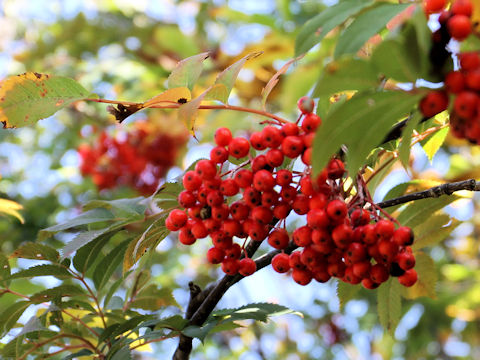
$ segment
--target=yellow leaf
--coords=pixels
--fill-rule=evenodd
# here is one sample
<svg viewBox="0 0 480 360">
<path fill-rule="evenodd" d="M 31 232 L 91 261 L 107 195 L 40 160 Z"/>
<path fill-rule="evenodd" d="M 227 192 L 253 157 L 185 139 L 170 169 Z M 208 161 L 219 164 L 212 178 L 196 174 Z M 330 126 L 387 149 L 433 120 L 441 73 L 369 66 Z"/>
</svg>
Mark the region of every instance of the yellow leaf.
<svg viewBox="0 0 480 360">
<path fill-rule="evenodd" d="M 0 213 L 4 213 L 15 217 L 23 224 L 24 223 L 24 219 L 20 213 L 17 211 L 23 209 L 22 205 L 19 204 L 13 201 L 4 199 L 0 199 Z"/>
<path fill-rule="evenodd" d="M 187 102 L 191 100 L 191 94 L 190 90 L 186 87 L 178 87 L 169 89 L 156 96 L 149 100 L 143 103 L 142 107 L 147 108 L 161 103 L 182 104 Z"/>
</svg>

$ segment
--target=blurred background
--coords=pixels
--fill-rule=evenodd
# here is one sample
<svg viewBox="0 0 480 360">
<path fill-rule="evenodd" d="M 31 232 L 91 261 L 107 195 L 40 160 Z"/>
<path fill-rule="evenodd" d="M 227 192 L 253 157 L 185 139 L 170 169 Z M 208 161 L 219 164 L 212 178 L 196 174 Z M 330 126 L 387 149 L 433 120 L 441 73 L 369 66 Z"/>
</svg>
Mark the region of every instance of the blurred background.
<svg viewBox="0 0 480 360">
<path fill-rule="evenodd" d="M 248 53 L 263 50 L 263 55 L 248 61 L 240 74 L 230 100 L 230 104 L 261 108 L 261 90 L 272 76 L 294 55 L 295 34 L 305 21 L 336 1 L 242 0 L 207 0 L 203 1 L 145 0 L 0 0 L 0 78 L 29 71 L 72 77 L 101 98 L 131 101 L 144 101 L 163 91 L 167 76 L 179 60 L 206 51 L 212 52 L 194 96 L 212 83 L 219 72 Z M 421 298 L 404 303 L 404 314 L 394 338 L 384 334 L 377 320 L 375 295 L 362 290 L 359 299 L 351 301 L 340 311 L 334 282 L 303 287 L 268 268 L 243 280 L 226 293 L 219 307 L 232 307 L 260 301 L 276 302 L 304 313 L 304 318 L 294 315 L 279 316 L 266 325 L 245 323 L 246 327 L 209 336 L 203 345 L 195 341 L 193 359 L 423 359 L 480 358 L 480 278 L 478 248 L 479 217 L 474 215 L 479 203 L 475 195 L 474 201 L 468 200 L 450 207 L 447 212 L 464 222 L 453 231 L 451 239 L 431 249 L 430 254 L 436 261 L 438 274 L 437 299 Z M 183 124 L 178 122 L 174 111 L 150 110 L 138 113 L 119 124 L 108 113 L 104 104 L 78 103 L 31 127 L 19 129 L 0 129 L 0 197 L 16 201 L 23 206 L 24 225 L 11 217 L 0 217 L 0 245 L 2 252 L 9 254 L 24 241 L 35 241 L 39 230 L 77 215 L 85 202 L 94 199 L 109 199 L 150 195 L 159 183 L 177 176 L 194 161 L 209 154 L 214 130 L 222 125 L 241 135 L 261 128 L 259 117 L 243 113 L 224 111 L 202 111 L 197 122 L 197 140 L 190 137 Z M 171 237 L 161 243 L 152 259 L 151 270 L 156 282 L 172 290 L 179 305 L 186 306 L 188 300 L 187 283 L 194 278 L 201 286 L 218 278 L 222 272 L 215 267 L 205 266 L 206 241 L 187 248 Z M 448 137 L 446 144 L 430 163 L 420 146 L 414 148 L 411 174 L 396 167 L 376 192 L 375 199 L 381 200 L 390 187 L 413 178 L 456 181 L 480 176 L 480 151 Z M 267 110 L 296 120 L 296 100 L 310 92 L 322 68 L 329 60 L 336 34 L 332 33 L 318 46 L 289 70 L 268 98 Z M 138 359 L 169 359 L 178 340 L 172 339 L 155 344 L 136 355 Z M 47 283 L 18 282 L 19 291 L 44 288 Z M 59 247 L 68 239 L 56 238 L 48 241 Z M 11 300 L 0 298 L 0 307 Z"/>
</svg>

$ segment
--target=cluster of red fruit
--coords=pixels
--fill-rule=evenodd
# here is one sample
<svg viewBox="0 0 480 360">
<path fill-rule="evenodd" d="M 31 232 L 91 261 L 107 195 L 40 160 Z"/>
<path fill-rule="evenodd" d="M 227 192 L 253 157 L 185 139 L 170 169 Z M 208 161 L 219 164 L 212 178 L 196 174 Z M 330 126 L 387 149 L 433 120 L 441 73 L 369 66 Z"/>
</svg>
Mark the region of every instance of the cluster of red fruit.
<svg viewBox="0 0 480 360">
<path fill-rule="evenodd" d="M 459 69 L 446 74 L 444 80 L 444 89 L 431 91 L 420 101 L 420 109 L 425 117 L 431 117 L 448 108 L 450 97 L 454 99 L 452 108 L 450 112 L 450 127 L 453 134 L 459 138 L 465 138 L 476 144 L 480 144 L 480 54 L 475 52 L 458 53 Z M 442 12 L 439 17 L 441 28 L 433 34 L 434 46 L 442 47 L 448 57 L 452 55 L 444 49 L 451 38 L 462 41 L 472 32 L 471 19 L 473 8 L 471 0 L 457 0 L 453 2 L 450 11 L 442 11 L 445 7 L 447 1 L 425 1 L 425 11 L 429 13 Z"/>
<path fill-rule="evenodd" d="M 441 26 L 445 26 L 450 36 L 456 40 L 461 41 L 467 38 L 472 33 L 472 23 L 471 19 L 473 11 L 473 6 L 471 0 L 454 0 L 449 11 L 444 10 L 447 4 L 447 0 L 424 0 L 424 10 L 427 15 L 435 13 L 441 13 L 439 19 Z"/>
<path fill-rule="evenodd" d="M 415 259 L 409 246 L 414 239 L 410 228 L 402 227 L 396 228 L 390 220 L 380 220 L 379 216 L 368 211 L 356 200 L 350 216 L 342 181 L 345 171 L 343 161 L 333 158 L 317 178 L 312 177 L 310 164 L 313 138 L 317 127 L 321 124 L 321 118 L 312 112 L 314 105 L 312 100 L 304 97 L 298 102 L 303 118 L 300 126 L 295 123 L 287 123 L 280 126 L 267 125 L 262 131 L 252 133 L 250 140 L 240 137 L 233 138 L 229 128 L 219 128 L 215 134 L 216 146 L 211 151 L 209 160 L 201 160 L 196 163 L 194 170 L 187 171 L 182 179 L 185 190 L 178 195 L 179 204 L 186 210 L 174 209 L 166 219 L 166 227 L 171 231 L 179 231 L 178 238 L 181 243 L 191 245 L 198 239 L 210 236 L 214 245 L 207 251 L 207 260 L 213 264 L 220 264 L 225 274 L 249 276 L 256 271 L 256 265 L 241 245 L 233 241 L 234 237 L 240 239 L 250 239 L 260 242 L 266 239 L 270 246 L 281 251 L 293 246 L 302 249 L 289 254 L 282 252 L 273 257 L 272 265 L 275 270 L 282 273 L 292 270 L 291 275 L 298 284 L 307 285 L 313 278 L 322 283 L 333 277 L 355 284 L 362 282 L 366 288 L 374 288 L 388 279 L 390 275 L 397 276 L 402 284 L 410 286 L 416 282 L 417 274 L 413 268 Z M 289 234 L 286 229 L 286 219 L 292 211 L 298 215 L 305 215 L 307 224 Z M 304 172 L 298 172 L 282 168 L 285 158 L 300 159 L 307 166 Z M 247 160 L 233 170 L 222 172 L 229 157 L 240 159 L 248 156 Z M 252 148 L 258 151 L 256 156 L 249 155 Z M 371 223 L 372 216 L 379 220 L 376 224 Z M 231 203 L 225 200 L 234 197 Z"/>
<path fill-rule="evenodd" d="M 156 190 L 159 181 L 175 163 L 179 151 L 186 143 L 189 137 L 185 134 L 169 134 L 152 130 L 151 126 L 145 122 L 135 122 L 135 130 L 123 133 L 121 139 L 111 136 L 103 131 L 98 137 L 95 145 L 81 144 L 78 149 L 81 160 L 80 170 L 83 176 L 88 175 L 92 176 L 93 181 L 99 190 L 110 189 L 119 186 L 126 186 L 131 187 L 143 194 L 151 194 Z"/>
</svg>

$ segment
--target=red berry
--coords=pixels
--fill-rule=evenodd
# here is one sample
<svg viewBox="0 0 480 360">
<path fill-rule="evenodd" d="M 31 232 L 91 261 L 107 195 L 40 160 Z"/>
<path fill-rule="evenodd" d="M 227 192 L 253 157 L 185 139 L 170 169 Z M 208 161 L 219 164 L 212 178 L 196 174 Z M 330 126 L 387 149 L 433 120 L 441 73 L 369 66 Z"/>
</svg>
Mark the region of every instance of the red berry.
<svg viewBox="0 0 480 360">
<path fill-rule="evenodd" d="M 302 153 L 304 149 L 304 145 L 302 139 L 298 136 L 288 136 L 284 138 L 282 142 L 281 147 L 283 154 L 288 157 L 293 159 L 297 157 Z"/>
<path fill-rule="evenodd" d="M 223 260 L 221 267 L 225 274 L 226 273 L 228 275 L 233 275 L 237 274 L 240 266 L 240 264 L 239 260 L 235 259 L 231 259 L 227 258 L 228 259 Z"/>
<path fill-rule="evenodd" d="M 327 270 L 330 276 L 334 277 L 341 278 L 344 276 L 346 267 L 344 263 L 340 261 L 337 261 L 333 262 L 329 262 L 328 267 L 327 265 Z"/>
<path fill-rule="evenodd" d="M 175 230 L 173 230 L 169 229 L 172 231 L 176 231 L 183 227 L 187 222 L 188 218 L 187 214 L 183 211 L 178 209 L 173 209 L 168 216 L 170 223 Z"/>
<path fill-rule="evenodd" d="M 181 228 L 179 233 L 178 238 L 181 243 L 185 245 L 191 245 L 196 242 L 196 239 L 189 228 L 184 226 L 185 227 Z"/>
<path fill-rule="evenodd" d="M 268 165 L 266 156 L 264 155 L 257 155 L 253 160 L 251 165 L 252 169 L 252 172 L 255 173 L 259 171 L 264 169 L 266 170 L 270 170 L 270 166 Z"/>
<path fill-rule="evenodd" d="M 362 285 L 367 289 L 376 289 L 381 284 L 372 281 L 370 278 L 363 278 L 362 281 Z"/>
<path fill-rule="evenodd" d="M 263 136 L 261 132 L 255 132 L 251 134 L 250 138 L 250 142 L 253 148 L 257 150 L 262 150 L 266 149 L 266 145 L 264 144 L 264 140 Z"/>
<path fill-rule="evenodd" d="M 296 252 L 292 252 L 289 257 L 289 262 L 290 268 L 295 269 L 306 269 L 306 267 L 301 260 L 301 255 L 300 251 L 294 251 Z"/>
<path fill-rule="evenodd" d="M 284 201 L 280 202 L 276 205 L 275 206 L 273 210 L 274 217 L 278 219 L 282 219 L 286 218 L 289 214 L 291 210 L 291 207 L 288 202 Z"/>
<path fill-rule="evenodd" d="M 250 148 L 250 144 L 247 139 L 239 137 L 235 138 L 233 138 L 230 142 L 228 146 L 229 154 L 237 159 L 242 158 L 248 155 Z"/>
<path fill-rule="evenodd" d="M 374 282 L 379 284 L 385 282 L 389 277 L 389 273 L 387 268 L 383 265 L 379 264 L 376 264 L 371 267 L 370 274 L 370 279 Z"/>
<path fill-rule="evenodd" d="M 245 188 L 249 187 L 252 183 L 253 179 L 253 175 L 252 171 L 246 169 L 242 169 L 237 172 L 236 173 L 234 179 L 237 184 L 240 188 Z"/>
<path fill-rule="evenodd" d="M 371 217 L 369 211 L 364 209 L 355 209 L 352 213 L 350 217 L 353 225 L 355 227 L 366 225 L 370 222 Z"/>
<path fill-rule="evenodd" d="M 250 210 L 249 206 L 245 204 L 246 203 L 240 201 L 236 201 L 230 205 L 230 213 L 235 220 L 240 221 L 247 219 L 248 216 L 250 212 Z"/>
<path fill-rule="evenodd" d="M 268 235 L 268 228 L 264 225 L 254 221 L 251 225 L 248 230 L 248 234 L 252 240 L 257 241 L 263 241 Z"/>
<path fill-rule="evenodd" d="M 409 227 L 403 226 L 395 230 L 394 234 L 393 235 L 393 241 L 399 246 L 405 246 L 412 245 L 414 240 L 414 235 L 412 231 Z"/>
<path fill-rule="evenodd" d="M 356 263 L 365 260 L 367 257 L 367 252 L 365 246 L 359 243 L 350 243 L 345 253 L 346 257 L 350 258 L 349 259 L 352 263 Z"/>
<path fill-rule="evenodd" d="M 196 239 L 198 239 L 205 238 L 209 233 L 204 224 L 203 221 L 199 220 L 197 221 L 195 221 L 191 227 L 191 232 Z"/>
<path fill-rule="evenodd" d="M 242 250 L 240 245 L 236 243 L 233 243 L 231 247 L 230 247 L 225 250 L 225 255 L 227 258 L 234 259 L 239 259 L 241 255 Z"/>
<path fill-rule="evenodd" d="M 217 129 L 214 135 L 214 139 L 216 144 L 219 146 L 227 146 L 230 142 L 232 139 L 232 135 L 231 131 L 227 128 L 223 127 Z"/>
<path fill-rule="evenodd" d="M 249 276 L 253 274 L 256 270 L 257 269 L 255 261 L 250 258 L 244 258 L 240 260 L 239 264 L 239 268 L 238 272 L 243 276 Z"/>
<path fill-rule="evenodd" d="M 198 174 L 194 171 L 187 171 L 184 175 L 182 181 L 183 185 L 185 189 L 191 191 L 198 190 L 202 184 L 202 180 Z"/>
<path fill-rule="evenodd" d="M 469 71 L 477 69 L 480 65 L 480 55 L 476 52 L 466 52 L 459 54 L 459 56 L 461 69 L 465 71 Z"/>
<path fill-rule="evenodd" d="M 293 241 L 300 247 L 305 247 L 311 244 L 312 242 L 312 231 L 310 227 L 306 226 L 304 226 L 297 228 L 292 234 Z"/>
<path fill-rule="evenodd" d="M 275 229 L 270 233 L 268 237 L 268 241 L 269 245 L 276 249 L 283 249 L 288 245 L 289 241 L 289 236 L 287 231 L 283 229 Z"/>
<path fill-rule="evenodd" d="M 313 113 L 308 113 L 305 117 L 302 122 L 301 128 L 307 133 L 312 132 L 314 132 L 321 123 L 321 118 L 317 115 Z"/>
<path fill-rule="evenodd" d="M 215 163 L 221 164 L 228 160 L 229 153 L 227 149 L 222 146 L 218 146 L 213 148 L 210 152 L 210 159 Z"/>
<path fill-rule="evenodd" d="M 311 165 L 312 154 L 312 150 L 313 151 L 311 147 L 308 147 L 303 153 L 301 157 L 302 162 L 306 165 L 309 166 Z"/>
<path fill-rule="evenodd" d="M 262 131 L 263 140 L 267 147 L 271 148 L 275 148 L 279 146 L 281 143 L 283 139 L 283 135 L 279 129 L 273 126 L 266 126 Z"/>
<path fill-rule="evenodd" d="M 211 234 L 212 242 L 215 247 L 220 249 L 225 250 L 231 247 L 233 243 L 231 237 L 227 236 L 224 232 L 220 231 L 218 231 Z"/>
<path fill-rule="evenodd" d="M 280 194 L 283 200 L 288 202 L 291 203 L 294 201 L 297 195 L 297 189 L 292 186 L 284 186 L 281 191 Z"/>
<path fill-rule="evenodd" d="M 220 188 L 219 188 L 221 193 L 226 196 L 232 196 L 236 195 L 239 191 L 239 187 L 237 183 L 232 179 L 226 179 L 221 182 Z"/>
<path fill-rule="evenodd" d="M 203 221 L 206 228 L 209 233 L 212 233 L 221 229 L 221 223 L 212 218 L 208 218 Z"/>
<path fill-rule="evenodd" d="M 315 192 L 310 176 L 304 176 L 300 181 L 300 191 L 305 195 L 310 196 L 314 194 Z"/>
<path fill-rule="evenodd" d="M 472 16 L 473 8 L 473 6 L 471 0 L 455 0 L 452 5 L 451 10 L 451 12 L 455 15 L 464 15 L 468 17 Z"/>
<path fill-rule="evenodd" d="M 275 191 L 274 190 L 270 191 L 262 192 L 261 197 L 261 201 L 262 205 L 269 207 L 274 206 L 277 204 L 278 204 L 279 196 L 279 194 Z"/>
<path fill-rule="evenodd" d="M 212 264 L 219 264 L 224 260 L 225 256 L 225 252 L 222 250 L 216 247 L 211 247 L 207 252 L 207 261 Z"/>
<path fill-rule="evenodd" d="M 441 11 L 445 8 L 446 4 L 446 0 L 424 0 L 423 5 L 425 14 L 429 14 L 436 13 Z"/>
<path fill-rule="evenodd" d="M 216 206 L 211 208 L 211 218 L 217 221 L 222 221 L 228 218 L 229 212 L 229 210 L 228 205 L 224 204 L 219 205 L 221 206 Z"/>
<path fill-rule="evenodd" d="M 290 270 L 289 259 L 289 255 L 288 255 L 284 253 L 279 253 L 272 258 L 272 260 L 271 264 L 274 270 L 279 273 L 284 273 Z"/>
<path fill-rule="evenodd" d="M 351 242 L 352 242 L 353 232 L 352 228 L 348 225 L 344 224 L 341 224 L 336 227 L 333 230 L 331 235 L 334 242 L 337 247 L 341 249 L 346 249 Z"/>
<path fill-rule="evenodd" d="M 254 207 L 251 211 L 251 218 L 255 221 L 263 225 L 267 225 L 268 224 L 272 221 L 273 217 L 272 211 L 268 208 L 263 206 L 256 206 L 258 207 Z"/>
<path fill-rule="evenodd" d="M 195 166 L 195 172 L 199 175 L 202 180 L 209 180 L 214 178 L 216 174 L 217 170 L 215 163 L 213 161 L 202 159 L 204 160 L 199 160 Z"/>
<path fill-rule="evenodd" d="M 294 123 L 287 123 L 282 126 L 281 131 L 284 137 L 285 136 L 293 136 L 298 135 L 299 131 L 299 127 Z"/>
<path fill-rule="evenodd" d="M 388 240 L 393 236 L 395 229 L 393 222 L 388 220 L 383 219 L 378 221 L 375 225 L 375 230 L 377 237 L 377 238 L 381 239 Z"/>
<path fill-rule="evenodd" d="M 353 268 L 350 266 L 346 268 L 343 280 L 344 281 L 351 284 L 358 284 L 360 283 L 362 279 L 356 276 L 355 275 L 353 272 Z"/>
<path fill-rule="evenodd" d="M 470 119 L 475 117 L 477 111 L 477 107 L 479 102 L 479 97 L 476 93 L 469 91 L 463 91 L 458 94 L 455 100 L 454 105 L 455 112 L 461 117 L 466 119 Z"/>
<path fill-rule="evenodd" d="M 413 268 L 414 267 L 416 262 L 413 254 L 406 251 L 403 251 L 397 255 L 396 259 L 395 259 L 401 269 L 405 270 L 409 270 Z"/>
<path fill-rule="evenodd" d="M 195 196 L 191 191 L 185 190 L 181 192 L 178 197 L 178 201 L 181 206 L 185 208 L 189 208 L 194 206 L 196 204 L 196 200 L 197 200 Z"/>
<path fill-rule="evenodd" d="M 329 217 L 335 221 L 339 221 L 343 219 L 344 219 L 347 214 L 348 211 L 347 206 L 342 200 L 336 199 L 328 203 L 326 210 L 327 213 Z"/>
<path fill-rule="evenodd" d="M 300 215 L 304 215 L 308 213 L 310 208 L 309 203 L 309 198 L 306 196 L 302 194 L 298 194 L 292 204 L 292 207 L 295 212 Z"/>
<path fill-rule="evenodd" d="M 429 118 L 447 109 L 448 105 L 448 95 L 443 91 L 439 91 L 435 90 L 429 92 L 420 102 L 420 109 L 423 115 Z"/>
<path fill-rule="evenodd" d="M 454 15 L 448 20 L 447 25 L 448 30 L 451 36 L 456 40 L 461 41 L 467 38 L 470 34 L 472 30 L 472 27 L 470 19 L 468 16 L 462 15 Z"/>
<path fill-rule="evenodd" d="M 468 72 L 465 77 L 467 87 L 471 90 L 480 91 L 480 67 L 476 69 Z"/>
<path fill-rule="evenodd" d="M 248 206 L 253 207 L 260 205 L 261 199 L 261 193 L 253 188 L 254 187 L 249 187 L 244 190 L 243 197 L 243 199 Z"/>
<path fill-rule="evenodd" d="M 385 263 L 391 263 L 395 258 L 398 252 L 399 247 L 398 246 L 395 242 L 388 240 L 380 240 L 378 244 L 378 251 L 382 258 Z"/>
<path fill-rule="evenodd" d="M 355 262 L 353 265 L 353 274 L 358 277 L 363 278 L 361 279 L 368 277 L 369 279 L 369 273 L 371 268 L 371 264 L 369 260 L 363 260 L 365 261 Z"/>
<path fill-rule="evenodd" d="M 328 166 L 327 164 L 327 168 L 328 178 L 333 180 L 341 178 L 345 172 L 345 168 L 343 162 L 340 160 L 334 158 L 330 160 Z"/>
<path fill-rule="evenodd" d="M 447 91 L 451 93 L 457 94 L 464 90 L 465 86 L 465 79 L 463 74 L 459 71 L 451 71 L 446 75 L 445 80 L 445 86 Z"/>
<path fill-rule="evenodd" d="M 292 180 L 292 172 L 286 169 L 280 169 L 282 170 L 278 170 L 276 176 L 276 184 L 282 186 L 287 186 L 291 184 Z"/>
<path fill-rule="evenodd" d="M 303 286 L 304 286 L 311 282 L 313 275 L 309 270 L 305 269 L 294 269 L 292 272 L 292 277 L 295 282 Z"/>
<path fill-rule="evenodd" d="M 304 114 L 312 113 L 314 108 L 314 100 L 307 96 L 304 96 L 300 98 L 297 103 L 298 109 Z"/>
<path fill-rule="evenodd" d="M 280 166 L 281 166 L 284 160 L 284 154 L 281 150 L 277 149 L 271 149 L 265 154 L 266 158 L 267 164 L 271 166 L 273 168 Z"/>
<path fill-rule="evenodd" d="M 407 287 L 411 287 L 412 286 L 416 283 L 418 279 L 418 275 L 416 271 L 413 269 L 409 269 L 402 275 L 398 277 L 398 281 L 403 285 Z"/>
<path fill-rule="evenodd" d="M 321 208 L 314 208 L 307 212 L 307 223 L 312 229 L 316 229 L 327 228 L 330 224 L 330 220 L 325 210 Z"/>
<path fill-rule="evenodd" d="M 316 194 L 310 198 L 309 203 L 310 210 L 311 209 L 323 209 L 327 206 L 328 202 L 327 198 L 324 194 L 320 193 L 318 193 Z"/>
<path fill-rule="evenodd" d="M 226 219 L 221 225 L 222 230 L 227 236 L 231 237 L 236 236 L 242 233 L 243 229 L 242 226 L 239 221 L 232 219 Z"/>
</svg>

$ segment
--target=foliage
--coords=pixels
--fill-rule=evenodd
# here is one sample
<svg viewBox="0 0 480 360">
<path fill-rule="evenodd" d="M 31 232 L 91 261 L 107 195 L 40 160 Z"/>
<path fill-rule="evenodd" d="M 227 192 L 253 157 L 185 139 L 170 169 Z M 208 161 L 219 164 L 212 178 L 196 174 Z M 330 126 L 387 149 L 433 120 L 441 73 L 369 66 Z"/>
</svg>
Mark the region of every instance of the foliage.
<svg viewBox="0 0 480 360">
<path fill-rule="evenodd" d="M 194 337 L 203 343 L 195 347 L 193 355 L 237 359 L 241 352 L 263 354 L 262 332 L 276 334 L 281 345 L 271 355 L 282 359 L 299 352 L 303 358 L 319 357 L 314 348 L 320 346 L 322 355 L 334 357 L 334 343 L 345 349 L 358 345 L 346 318 L 350 307 L 363 303 L 370 311 L 364 317 L 351 317 L 363 332 L 372 330 L 375 349 L 356 349 L 358 356 L 391 355 L 391 342 L 408 340 L 408 346 L 394 356 L 431 358 L 448 352 L 448 342 L 458 337 L 478 350 L 478 296 L 478 269 L 476 255 L 478 242 L 453 215 L 466 200 L 478 207 L 470 193 L 417 200 L 384 210 L 415 232 L 414 252 L 419 280 L 413 287 L 404 288 L 393 278 L 374 291 L 346 283 L 314 285 L 313 306 L 322 311 L 303 310 L 301 332 L 314 334 L 313 346 L 303 351 L 294 339 L 276 330 L 299 321 L 298 302 L 284 306 L 270 302 L 274 297 L 282 304 L 288 301 L 286 279 L 278 277 L 280 295 L 249 299 L 247 304 L 238 296 L 227 308 L 211 311 L 202 325 L 189 323 L 185 285 L 190 279 L 203 288 L 219 276 L 202 259 L 206 244 L 195 244 L 195 251 L 180 245 L 164 223 L 170 211 L 178 207 L 177 196 L 183 189 L 180 169 L 160 173 L 146 188 L 138 184 L 146 165 L 138 171 L 137 178 L 106 187 L 79 177 L 78 163 L 66 165 L 64 154 L 106 133 L 115 142 L 138 124 L 148 123 L 150 136 L 173 133 L 180 123 L 194 136 L 186 152 L 178 151 L 171 164 L 192 170 L 191 152 L 212 141 L 214 130 L 223 125 L 239 133 L 250 134 L 263 123 L 296 118 L 295 100 L 309 92 L 316 101 L 322 123 L 313 140 L 312 170 L 319 174 L 333 155 L 344 152 L 349 178 L 343 185 L 357 191 L 362 180 L 376 200 L 388 186 L 387 200 L 450 181 L 478 177 L 478 149 L 448 135 L 448 115 L 440 114 L 427 121 L 416 107 L 432 86 L 423 80 L 439 82 L 438 69 L 430 62 L 431 34 L 421 7 L 408 3 L 342 0 L 330 7 L 312 2 L 277 2 L 274 15 L 242 13 L 222 3 L 197 2 L 194 34 L 186 35 L 180 28 L 129 7 L 101 4 L 95 18 L 82 14 L 40 25 L 26 51 L 15 53 L 16 68 L 22 75 L 8 77 L 0 85 L 0 119 L 9 130 L 0 131 L 0 149 L 20 149 L 31 157 L 43 152 L 60 180 L 41 194 L 43 178 L 32 179 L 38 188 L 30 198 L 15 189 L 31 177 L 26 168 L 19 171 L 10 158 L 0 180 L 0 212 L 16 217 L 25 224 L 6 217 L 0 221 L 0 291 L 1 357 L 21 359 L 46 355 L 66 359 L 93 355 L 107 359 L 131 358 L 135 352 L 153 350 L 168 357 L 179 338 Z M 210 26 L 219 26 L 226 32 L 260 24 L 269 31 L 260 41 L 247 44 L 235 57 L 221 49 L 233 41 L 211 37 Z M 342 318 L 318 293 L 335 285 Z M 440 172 L 418 165 L 421 148 L 430 162 L 445 161 L 451 170 Z M 395 186 L 389 178 L 399 170 L 396 159 L 408 172 L 410 180 Z M 424 310 L 416 325 L 407 328 L 403 323 L 418 304 Z M 473 34 L 461 46 L 478 51 L 478 39 Z M 245 293 L 263 292 L 247 278 L 236 286 L 256 286 Z M 303 297 L 304 288 L 294 287 L 294 300 Z M 106 166 L 107 148 L 98 159 L 98 166 Z M 236 350 L 227 344 L 234 338 L 243 340 Z M 79 42 L 68 41 L 67 34 L 80 33 Z M 297 171 L 299 165 L 292 161 L 281 166 Z M 108 110 L 115 118 L 108 116 L 101 102 L 113 104 Z M 388 138 L 397 125 L 401 131 L 396 137 Z M 137 101 L 104 100 L 116 96 Z M 464 324 L 463 330 L 454 330 L 453 322 Z M 425 344 L 437 344 L 439 350 L 430 351 Z M 388 335 L 375 332 L 379 323 Z M 266 322 L 277 314 L 276 325 Z M 470 220 L 476 231 L 478 218 Z M 10 15 L 9 22 L 21 21 Z M 130 160 L 136 165 L 138 154 Z"/>
</svg>

